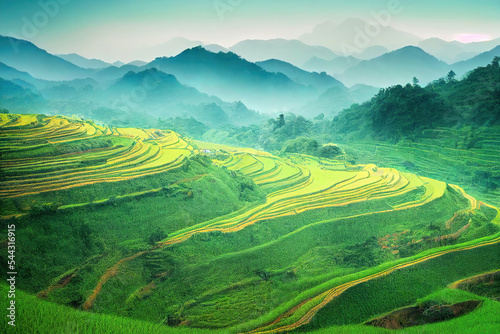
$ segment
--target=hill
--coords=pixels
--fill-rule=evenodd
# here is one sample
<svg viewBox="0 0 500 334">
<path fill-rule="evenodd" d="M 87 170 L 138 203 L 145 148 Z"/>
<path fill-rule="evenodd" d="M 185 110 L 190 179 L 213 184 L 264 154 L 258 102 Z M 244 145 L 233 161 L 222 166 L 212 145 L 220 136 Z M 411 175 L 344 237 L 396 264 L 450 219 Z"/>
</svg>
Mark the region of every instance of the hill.
<svg viewBox="0 0 500 334">
<path fill-rule="evenodd" d="M 456 281 L 496 269 L 499 240 L 498 209 L 478 201 L 457 186 L 389 168 L 349 164 L 341 155 L 331 159 L 295 154 L 276 156 L 260 151 L 188 140 L 171 131 L 112 127 L 74 118 L 31 115 L 0 114 L 2 169 L 0 194 L 2 230 L 13 223 L 16 227 L 16 244 L 24 246 L 17 256 L 17 289 L 29 292 L 44 300 L 112 316 L 93 319 L 106 319 L 109 326 L 136 326 L 135 322 L 118 318 L 123 316 L 194 332 L 200 327 L 231 333 L 255 331 L 329 328 L 335 331 L 344 324 L 357 329 L 376 315 L 411 304 Z M 60 326 L 59 317 L 80 319 L 89 315 L 48 304 L 32 303 L 35 309 L 45 304 L 44 322 Z M 484 316 L 493 317 L 497 308 L 485 301 Z M 386 288 L 392 285 L 405 287 L 405 296 Z M 348 317 L 328 317 L 333 311 L 352 315 Z M 352 305 L 365 305 L 359 312 L 349 312 Z M 18 327 L 33 325 L 28 320 Z M 32 304 L 25 294 L 19 297 Z M 92 322 L 95 329 L 103 325 Z"/>
<path fill-rule="evenodd" d="M 0 78 L 0 89 L 1 93 L 0 98 L 0 108 L 4 109 L 13 110 L 20 112 L 27 112 L 34 109 L 45 109 L 47 101 L 33 90 L 37 90 L 27 83 L 20 80 L 16 81 L 18 83 Z"/>
<path fill-rule="evenodd" d="M 312 57 L 317 57 L 325 59 L 330 59 L 336 56 L 331 50 L 325 47 L 309 45 L 297 40 L 274 39 L 270 40 L 248 40 L 242 41 L 229 48 L 229 50 L 252 62 L 263 61 L 270 59 L 276 59 L 290 63 L 296 66 L 300 66 L 305 62 Z"/>
<path fill-rule="evenodd" d="M 500 45 L 489 51 L 480 54 L 468 60 L 462 61 L 451 65 L 452 70 L 459 76 L 461 76 L 479 67 L 488 65 L 494 57 L 500 57 Z"/>
<path fill-rule="evenodd" d="M 405 46 L 417 44 L 421 39 L 414 35 L 397 30 L 385 24 L 381 24 L 376 20 L 371 21 L 377 23 L 378 33 L 372 37 L 365 32 L 370 29 L 370 24 L 363 20 L 359 19 L 350 18 L 343 21 L 338 24 L 329 20 L 315 27 L 312 32 L 303 35 L 298 39 L 311 45 L 321 45 L 329 48 L 338 54 L 345 56 L 355 55 L 355 53 L 361 53 L 366 49 L 373 46 L 381 46 L 389 50 L 395 50 Z"/>
<path fill-rule="evenodd" d="M 28 41 L 17 39 L 12 37 L 0 36 L 0 62 L 1 62 L 20 71 L 27 72 L 34 77 L 38 79 L 51 80 L 72 80 L 76 78 L 84 78 L 89 76 L 91 72 L 75 65 L 65 60 L 48 53 Z"/>
<path fill-rule="evenodd" d="M 354 106 L 340 114 L 331 124 L 330 131 L 337 139 L 354 148 L 351 152 L 354 159 L 365 162 L 371 161 L 422 174 L 426 176 L 463 184 L 466 189 L 475 195 L 499 205 L 500 177 L 498 169 L 498 150 L 500 115 L 498 95 L 493 88 L 500 79 L 500 70 L 497 57 L 489 66 L 477 68 L 461 80 L 449 79 L 440 79 L 424 88 L 417 86 L 394 86 L 383 90 L 371 100 L 361 105 Z"/>
<path fill-rule="evenodd" d="M 0 78 L 7 80 L 13 81 L 18 80 L 22 80 L 22 81 L 30 84 L 38 89 L 45 87 L 49 83 L 46 81 L 33 78 L 29 73 L 25 72 L 18 71 L 18 70 L 5 64 L 0 62 Z"/>
<path fill-rule="evenodd" d="M 119 108 L 142 110 L 147 111 L 150 115 L 164 118 L 175 117 L 192 117 L 212 128 L 219 128 L 230 123 L 239 124 L 245 124 L 259 120 L 259 116 L 256 112 L 248 110 L 244 105 L 236 105 L 225 102 L 216 97 L 201 93 L 194 88 L 181 85 L 173 75 L 166 74 L 153 68 L 148 70 L 136 73 L 131 71 L 117 81 L 111 86 L 100 94 L 109 106 L 113 105 Z M 138 87 L 146 87 L 145 94 L 140 100 L 130 95 Z M 129 96 L 130 98 L 124 100 L 122 96 Z"/>
<path fill-rule="evenodd" d="M 361 60 L 351 56 L 344 57 L 340 56 L 329 60 L 322 59 L 314 57 L 305 62 L 302 67 L 307 70 L 312 71 L 320 72 L 324 71 L 333 76 L 340 75 L 348 69 L 357 65 Z"/>
<path fill-rule="evenodd" d="M 345 87 L 342 83 L 333 77 L 328 75 L 324 72 L 319 73 L 315 72 L 308 72 L 283 61 L 272 59 L 261 62 L 256 62 L 256 64 L 268 72 L 281 73 L 285 75 L 297 83 L 306 86 L 314 87 L 319 93 L 333 87 Z"/>
<path fill-rule="evenodd" d="M 56 56 L 74 64 L 79 67 L 89 69 L 100 69 L 108 67 L 112 65 L 101 60 L 97 59 L 90 59 L 86 58 L 74 53 L 70 54 L 62 54 L 56 55 Z"/>
<path fill-rule="evenodd" d="M 257 65 L 247 61 L 232 53 L 213 53 L 199 47 L 187 50 L 175 57 L 167 58 L 158 58 L 146 66 L 150 68 L 155 67 L 160 70 L 174 75 L 182 83 L 196 88 L 204 93 L 217 96 L 226 101 L 241 101 L 250 108 L 262 112 L 275 112 L 288 110 L 313 98 L 318 93 L 314 90 L 298 84 L 282 74 L 267 72 Z"/>
<path fill-rule="evenodd" d="M 482 42 L 464 43 L 453 41 L 448 42 L 438 38 L 431 38 L 419 42 L 417 46 L 418 46 L 428 53 L 450 64 L 468 60 L 481 53 L 487 52 L 500 44 L 500 39 Z"/>
<path fill-rule="evenodd" d="M 356 85 L 350 88 L 340 87 L 334 87 L 327 90 L 314 101 L 294 110 L 295 114 L 301 115 L 305 115 L 308 117 L 314 117 L 323 114 L 329 117 L 337 116 L 340 112 L 354 104 L 362 103 L 371 99 L 374 95 L 378 93 L 379 88 L 363 85 Z"/>
<path fill-rule="evenodd" d="M 408 46 L 367 61 L 363 61 L 345 71 L 340 78 L 345 84 L 350 85 L 360 83 L 380 87 L 385 87 L 397 84 L 404 84 L 412 82 L 412 78 L 416 77 L 424 84 L 436 79 L 445 75 L 449 69 L 447 64 L 426 53 L 422 49 L 412 46 Z"/>
</svg>

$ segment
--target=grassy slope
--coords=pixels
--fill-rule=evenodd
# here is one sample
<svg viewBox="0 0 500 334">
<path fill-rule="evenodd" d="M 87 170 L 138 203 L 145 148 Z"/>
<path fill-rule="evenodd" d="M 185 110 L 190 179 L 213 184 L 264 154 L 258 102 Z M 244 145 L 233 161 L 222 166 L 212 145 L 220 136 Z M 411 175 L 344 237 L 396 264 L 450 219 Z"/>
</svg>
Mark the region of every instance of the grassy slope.
<svg viewBox="0 0 500 334">
<path fill-rule="evenodd" d="M 492 180 L 500 178 L 499 159 L 500 153 L 498 149 L 500 142 L 499 127 L 483 128 L 469 128 L 459 130 L 447 129 L 447 128 L 423 131 L 422 138 L 418 138 L 413 141 L 402 141 L 396 145 L 385 142 L 378 142 L 374 141 L 348 144 L 344 147 L 349 155 L 359 163 L 374 163 L 384 166 L 390 166 L 398 169 L 452 183 L 459 184 L 465 188 L 467 192 L 481 200 L 497 206 L 500 205 L 500 188 L 493 189 Z"/>
<path fill-rule="evenodd" d="M 496 214 L 496 210 L 475 206 L 458 191 L 440 182 L 367 165 L 364 170 L 342 170 L 342 164 L 298 155 L 285 160 L 260 152 L 229 148 L 198 142 L 198 147 L 221 151 L 216 156 L 195 153 L 177 169 L 156 173 L 155 165 L 148 164 L 154 175 L 131 178 L 111 184 L 101 183 L 4 200 L 11 210 L 31 210 L 31 214 L 2 222 L 16 224 L 18 228 L 20 287 L 33 292 L 50 291 L 48 300 L 79 307 L 92 296 L 92 311 L 142 319 L 157 323 L 172 319 L 197 327 L 227 327 L 243 324 L 248 329 L 260 326 L 301 302 L 295 298 L 299 290 L 313 298 L 338 277 L 347 280 L 361 275 L 370 268 L 399 259 L 401 254 L 411 256 L 427 249 L 442 245 L 431 240 L 464 229 L 458 242 L 493 234 L 499 229 L 490 223 Z M 100 129 L 104 137 L 112 136 L 111 146 L 118 140 L 142 142 L 141 136 L 156 136 L 157 132 L 131 129 Z M 80 127 L 62 121 L 69 129 L 63 147 L 82 151 Z M 187 146 L 171 133 L 165 139 L 165 150 L 175 150 Z M 156 230 L 163 231 L 163 248 L 156 249 L 147 242 Z M 59 203 L 59 209 L 32 211 L 35 203 Z M 384 249 L 379 243 L 386 235 L 394 235 L 392 248 Z M 101 155 L 101 150 L 91 147 L 90 158 Z M 255 184 L 261 184 L 267 195 L 267 203 L 262 203 L 263 193 Z M 49 145 L 40 154 L 51 152 L 58 143 Z M 68 285 L 57 286 L 65 277 L 72 277 Z M 141 150 L 147 165 L 150 150 Z M 23 149 L 10 150 L 12 160 Z M 85 136 L 94 136 L 97 132 L 87 128 Z M 24 157 L 17 156 L 15 161 L 22 167 Z M 430 242 L 412 242 L 427 237 Z M 210 162 L 210 157 L 215 158 L 216 167 Z M 124 160 L 119 156 L 114 161 Z"/>
<path fill-rule="evenodd" d="M 220 331 L 200 330 L 196 330 L 189 328 L 182 329 L 172 328 L 143 321 L 120 317 L 78 311 L 72 308 L 44 301 L 24 292 L 17 290 L 15 299 L 16 303 L 16 326 L 12 327 L 7 324 L 8 318 L 3 316 L 0 321 L 1 328 L 5 328 L 7 333 L 58 333 L 71 334 L 78 333 L 82 334 L 93 333 L 114 333 L 119 334 L 123 333 L 166 334 L 198 333 L 202 334 L 207 333 L 220 333 Z M 8 287 L 3 282 L 0 286 L 0 293 L 2 301 L 2 305 L 7 305 L 8 301 L 7 296 Z"/>
</svg>

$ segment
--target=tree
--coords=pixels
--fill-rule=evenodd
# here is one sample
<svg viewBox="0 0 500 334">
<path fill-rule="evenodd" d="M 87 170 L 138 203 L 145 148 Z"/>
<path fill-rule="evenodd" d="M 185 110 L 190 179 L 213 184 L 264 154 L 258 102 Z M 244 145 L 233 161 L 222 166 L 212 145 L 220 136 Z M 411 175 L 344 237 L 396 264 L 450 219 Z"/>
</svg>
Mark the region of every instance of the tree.
<svg viewBox="0 0 500 334">
<path fill-rule="evenodd" d="M 274 128 L 274 130 L 281 128 L 286 124 L 285 121 L 285 119 L 284 114 L 280 114 L 276 124 Z"/>
<path fill-rule="evenodd" d="M 149 236 L 147 240 L 147 241 L 150 245 L 154 245 L 158 242 L 168 237 L 168 236 L 158 225 L 157 227 Z"/>
<path fill-rule="evenodd" d="M 412 81 L 414 86 L 418 85 L 419 83 L 419 79 L 415 77 L 413 77 Z"/>
<path fill-rule="evenodd" d="M 491 64 L 493 66 L 497 68 L 498 68 L 500 64 L 499 65 L 500 61 L 500 57 L 499 56 L 495 56 Z"/>
<path fill-rule="evenodd" d="M 447 75 L 447 81 L 450 82 L 455 80 L 456 74 L 452 69 Z"/>
<path fill-rule="evenodd" d="M 319 148 L 317 154 L 319 157 L 332 158 L 342 153 L 342 151 L 337 145 L 331 144 L 326 144 Z"/>
</svg>

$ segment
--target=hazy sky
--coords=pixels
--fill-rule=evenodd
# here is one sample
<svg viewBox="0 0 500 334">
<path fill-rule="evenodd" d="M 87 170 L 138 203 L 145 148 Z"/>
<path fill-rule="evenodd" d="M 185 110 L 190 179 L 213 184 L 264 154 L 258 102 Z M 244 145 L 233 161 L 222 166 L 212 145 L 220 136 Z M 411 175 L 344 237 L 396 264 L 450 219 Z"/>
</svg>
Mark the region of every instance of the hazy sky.
<svg viewBox="0 0 500 334">
<path fill-rule="evenodd" d="M 392 1 L 398 3 L 403 10 L 393 17 L 392 24 L 395 28 L 409 32 L 424 38 L 437 37 L 447 40 L 459 39 L 466 40 L 500 38 L 500 0 L 475 0 L 470 1 L 450 0 L 271 0 L 93 0 L 0 0 L 0 34 L 29 40 L 52 53 L 66 53 L 75 52 L 88 57 L 95 57 L 110 61 L 121 58 L 128 61 L 125 51 L 145 45 L 157 45 L 175 37 L 184 37 L 209 43 L 216 43 L 228 47 L 244 39 L 294 38 L 311 31 L 316 25 L 328 20 L 339 22 L 349 17 L 370 18 L 374 12 L 386 9 Z"/>
</svg>

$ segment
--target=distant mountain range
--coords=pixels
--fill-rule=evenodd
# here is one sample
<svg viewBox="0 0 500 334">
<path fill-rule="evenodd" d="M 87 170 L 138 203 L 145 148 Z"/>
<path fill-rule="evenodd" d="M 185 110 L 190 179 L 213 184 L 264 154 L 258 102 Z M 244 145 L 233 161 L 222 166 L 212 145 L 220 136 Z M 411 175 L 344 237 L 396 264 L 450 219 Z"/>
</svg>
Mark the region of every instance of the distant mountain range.
<svg viewBox="0 0 500 334">
<path fill-rule="evenodd" d="M 316 57 L 324 59 L 331 59 L 337 56 L 336 54 L 326 47 L 309 45 L 297 40 L 274 39 L 270 40 L 245 40 L 229 48 L 229 50 L 241 56 L 250 62 L 263 61 L 270 59 L 277 59 L 285 61 L 296 66 L 300 66 L 312 57 Z"/>
<path fill-rule="evenodd" d="M 165 72 L 173 74 L 184 84 L 194 87 L 207 94 L 217 96 L 227 101 L 241 101 L 252 109 L 268 112 L 279 112 L 288 110 L 309 100 L 315 99 L 319 93 L 314 89 L 299 84 L 281 73 L 269 73 L 257 65 L 246 60 L 233 53 L 211 53 L 200 46 L 187 50 L 175 57 L 165 58 L 158 58 L 146 66 L 150 68 L 157 68 Z"/>
<path fill-rule="evenodd" d="M 490 40 L 492 41 L 469 43 L 462 43 L 455 41 L 448 42 L 438 38 L 431 38 L 419 42 L 417 46 L 421 48 L 428 53 L 433 55 L 439 59 L 451 64 L 471 59 L 472 58 L 481 53 L 491 50 L 500 44 L 500 39 Z"/>
<path fill-rule="evenodd" d="M 460 77 L 475 68 L 489 64 L 495 57 L 500 57 L 500 44 L 493 49 L 487 52 L 482 53 L 470 59 L 456 63 L 450 66 L 453 71 Z"/>
<path fill-rule="evenodd" d="M 318 97 L 318 99 L 296 109 L 292 110 L 292 113 L 314 117 L 320 114 L 323 114 L 329 117 L 335 116 L 345 109 L 356 103 L 362 103 L 369 100 L 380 90 L 379 88 L 366 85 L 356 85 L 350 88 L 336 86 L 327 90 Z"/>
<path fill-rule="evenodd" d="M 77 78 L 84 78 L 90 75 L 88 70 L 77 66 L 72 63 L 51 54 L 37 47 L 33 44 L 27 41 L 18 39 L 11 37 L 0 36 L 0 62 L 19 70 L 27 72 L 32 76 L 36 78 L 48 80 L 71 80 Z"/>
<path fill-rule="evenodd" d="M 98 59 L 90 59 L 86 58 L 74 53 L 70 54 L 61 54 L 55 55 L 69 62 L 82 68 L 89 69 L 100 69 L 112 66 L 111 64 Z"/>
<path fill-rule="evenodd" d="M 298 40 L 311 45 L 320 45 L 329 48 L 339 55 L 348 56 L 360 53 L 372 46 L 381 46 L 389 50 L 394 50 L 409 45 L 416 45 L 422 39 L 411 34 L 397 30 L 389 26 L 377 25 L 373 25 L 361 19 L 346 19 L 339 24 L 329 21 L 323 23 L 315 27 L 312 32 L 300 36 Z M 376 35 L 373 32 L 376 28 Z"/>
<path fill-rule="evenodd" d="M 33 110 L 45 110 L 46 100 L 38 94 L 27 88 L 21 83 L 11 81 L 0 78 L 0 109 L 5 108 L 9 110 L 15 110 L 21 112 L 29 113 Z"/>
<path fill-rule="evenodd" d="M 268 72 L 281 73 L 285 75 L 297 83 L 306 86 L 312 87 L 321 92 L 334 87 L 346 87 L 341 82 L 324 72 L 319 73 L 315 72 L 311 73 L 303 70 L 289 63 L 276 59 L 273 59 L 261 62 L 256 62 L 256 64 Z"/>
<path fill-rule="evenodd" d="M 363 61 L 347 70 L 342 74 L 341 79 L 348 86 L 360 83 L 374 86 L 383 87 L 399 84 L 411 83 L 413 77 L 417 77 L 423 85 L 426 83 L 446 75 L 448 70 L 448 64 L 447 64 L 428 54 L 420 48 L 410 46 L 385 54 L 372 60 Z"/>
<path fill-rule="evenodd" d="M 136 73 L 131 71 L 117 81 L 102 93 L 102 99 L 108 101 L 108 105 L 113 105 L 119 108 L 147 110 L 152 116 L 171 117 L 194 117 L 212 128 L 218 128 L 233 121 L 237 124 L 260 120 L 258 114 L 239 104 L 237 112 L 234 104 L 224 102 L 216 97 L 201 93 L 197 89 L 182 85 L 174 76 L 153 68 Z M 145 96 L 133 96 L 134 89 L 138 87 L 143 87 Z"/>
<path fill-rule="evenodd" d="M 231 48 L 247 56 L 239 55 L 219 45 L 206 46 L 214 52 L 199 46 L 186 49 L 174 56 L 157 58 L 151 62 L 136 61 L 126 64 L 119 62 L 110 64 L 97 59 L 88 59 L 75 54 L 55 56 L 26 41 L 0 35 L 0 77 L 17 86 L 4 85 L 8 91 L 15 92 L 25 99 L 27 95 L 15 86 L 20 87 L 46 100 L 52 110 L 69 113 L 82 108 L 90 109 L 100 106 L 110 107 L 124 95 L 136 93 L 151 83 L 151 69 L 158 69 L 154 77 L 160 78 L 161 85 L 152 90 L 147 90 L 146 100 L 137 102 L 137 110 L 164 117 L 170 115 L 184 115 L 202 118 L 210 114 L 216 118 L 205 119 L 206 124 L 220 125 L 223 119 L 233 122 L 238 119 L 241 124 L 260 117 L 255 111 L 274 114 L 289 111 L 310 117 L 322 113 L 335 113 L 353 103 L 363 102 L 381 87 L 411 82 L 413 77 L 417 77 L 422 85 L 444 76 L 453 69 L 459 77 L 475 68 L 489 64 L 495 56 L 500 56 L 500 47 L 497 46 L 470 59 L 449 65 L 416 46 L 408 46 L 365 60 L 351 56 L 339 56 L 325 47 L 314 47 L 299 41 L 276 40 L 264 41 L 244 41 Z M 468 44 L 430 40 L 418 42 L 437 53 L 439 44 L 445 49 L 448 44 L 456 52 L 473 52 L 494 45 L 496 41 Z M 373 45 L 356 54 L 362 58 L 368 58 L 388 50 L 387 46 Z M 162 46 L 164 50 L 174 51 L 178 48 L 199 42 L 183 39 L 175 39 Z M 254 63 L 246 58 L 280 56 Z M 299 66 L 278 57 L 283 57 L 295 62 L 305 61 Z M 225 116 L 217 108 L 221 109 Z"/>
<path fill-rule="evenodd" d="M 331 60 L 327 60 L 316 57 L 313 57 L 303 64 L 302 68 L 309 71 L 320 72 L 324 71 L 332 76 L 336 76 L 341 74 L 348 69 L 357 65 L 361 60 L 352 56 L 339 56 Z"/>
</svg>

